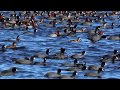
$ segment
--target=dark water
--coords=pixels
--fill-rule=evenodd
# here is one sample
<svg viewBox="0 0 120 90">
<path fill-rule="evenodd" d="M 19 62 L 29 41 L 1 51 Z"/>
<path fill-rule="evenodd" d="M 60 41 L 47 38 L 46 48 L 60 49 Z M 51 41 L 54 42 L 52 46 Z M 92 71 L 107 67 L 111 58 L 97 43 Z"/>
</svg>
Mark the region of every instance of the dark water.
<svg viewBox="0 0 120 90">
<path fill-rule="evenodd" d="M 0 71 L 7 69 L 14 66 L 20 68 L 20 72 L 16 73 L 15 75 L 7 76 L 1 76 L 0 78 L 3 79 L 46 79 L 44 76 L 44 74 L 50 71 L 56 72 L 58 68 L 63 68 L 61 69 L 68 68 L 66 67 L 61 66 L 61 63 L 69 62 L 73 62 L 73 59 L 57 60 L 47 60 L 47 63 L 51 64 L 49 66 L 35 65 L 24 65 L 16 64 L 13 62 L 12 62 L 11 58 L 23 58 L 26 56 L 30 56 L 37 53 L 42 52 L 46 52 L 44 51 L 48 48 L 50 48 L 50 53 L 53 53 L 58 52 L 61 47 L 66 48 L 66 53 L 67 55 L 71 55 L 84 50 L 86 51 L 86 54 L 84 59 L 80 59 L 79 62 L 83 62 L 86 61 L 87 65 L 100 65 L 100 61 L 99 61 L 102 56 L 109 53 L 112 53 L 114 49 L 118 49 L 116 50 L 120 51 L 120 41 L 105 40 L 101 40 L 95 43 L 93 43 L 89 40 L 87 38 L 87 33 L 78 33 L 74 36 L 70 37 L 51 37 L 47 34 L 50 34 L 56 30 L 56 28 L 51 27 L 47 27 L 41 24 L 38 26 L 43 29 L 38 29 L 38 31 L 35 35 L 34 33 L 28 34 L 23 34 L 23 31 L 18 29 L 14 30 L 15 29 L 12 30 L 0 29 L 0 45 L 6 44 L 4 45 L 9 45 L 12 43 L 10 42 L 4 42 L 1 40 L 11 39 L 15 39 L 17 35 L 20 35 L 20 42 L 17 43 L 18 46 L 24 46 L 27 48 L 18 50 L 7 49 L 7 51 L 3 53 L 0 53 L 1 57 L 0 58 Z M 102 74 L 102 79 L 111 78 L 120 78 L 120 69 L 115 69 L 115 67 L 120 65 L 120 64 L 119 60 L 117 63 L 113 64 L 110 62 L 109 61 L 105 67 L 105 70 Z M 120 28 L 117 27 L 113 29 L 106 29 L 102 28 L 103 31 L 108 35 L 108 34 L 113 35 L 119 33 L 120 33 Z M 78 71 L 78 73 L 76 77 L 76 79 L 96 79 L 98 78 L 92 77 L 85 77 L 84 75 L 88 70 L 84 71 Z M 93 28 L 94 30 L 94 26 L 102 25 L 99 23 L 94 23 L 93 26 L 88 26 L 80 25 L 79 23 L 78 27 L 87 27 L 89 29 Z M 75 38 L 80 37 L 82 41 L 78 43 L 73 43 L 67 41 L 75 39 L 77 39 Z M 62 73 L 63 74 L 67 75 L 71 75 L 72 73 L 72 71 L 64 71 L 63 69 Z M 106 21 L 110 23 L 113 22 L 117 23 L 115 24 L 120 24 L 119 21 L 111 20 L 110 20 L 106 18 Z M 39 61 L 41 62 L 44 60 L 41 58 L 36 58 L 35 61 Z M 33 32 L 33 28 L 28 31 Z M 62 25 L 58 23 L 57 26 L 58 26 Z"/>
</svg>

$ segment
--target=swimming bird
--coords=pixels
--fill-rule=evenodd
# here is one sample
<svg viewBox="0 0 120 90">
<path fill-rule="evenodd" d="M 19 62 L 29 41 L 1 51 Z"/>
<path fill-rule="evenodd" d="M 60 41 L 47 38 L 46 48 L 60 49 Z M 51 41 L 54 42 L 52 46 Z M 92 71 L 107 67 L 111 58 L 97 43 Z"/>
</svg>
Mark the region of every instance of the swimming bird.
<svg viewBox="0 0 120 90">
<path fill-rule="evenodd" d="M 43 58 L 48 56 L 49 54 L 49 49 L 47 49 L 45 54 L 43 53 L 39 53 L 35 55 L 37 58 Z"/>
<path fill-rule="evenodd" d="M 34 62 L 34 65 L 41 65 L 46 66 L 46 58 L 45 56 L 43 62 Z"/>
<path fill-rule="evenodd" d="M 70 76 L 66 75 L 62 75 L 58 78 L 61 79 L 75 79 L 76 74 L 77 76 L 77 71 L 74 71 L 72 75 Z"/>
<path fill-rule="evenodd" d="M 85 32 L 86 30 L 86 28 L 83 28 L 79 30 L 76 30 L 76 33 Z"/>
<path fill-rule="evenodd" d="M 102 62 L 106 62 L 112 60 L 113 56 L 116 56 L 118 52 L 119 51 L 115 49 L 113 52 L 113 54 L 104 55 L 100 60 Z"/>
<path fill-rule="evenodd" d="M 4 45 L 3 44 L 1 49 L 0 47 L 0 51 L 5 52 L 3 51 L 7 51 L 5 50 L 6 46 Z"/>
<path fill-rule="evenodd" d="M 102 39 L 103 33 L 102 31 L 97 31 L 99 32 L 92 35 L 89 35 L 89 39 L 93 42 L 96 42 Z"/>
<path fill-rule="evenodd" d="M 118 56 L 113 56 L 112 59 L 112 63 L 114 64 L 117 57 Z"/>
<path fill-rule="evenodd" d="M 29 64 L 27 65 L 33 64 L 33 60 L 35 59 L 35 56 L 32 56 L 29 60 L 24 58 L 25 59 L 18 59 L 14 58 L 11 60 L 18 64 Z"/>
<path fill-rule="evenodd" d="M 102 61 L 101 66 L 91 65 L 88 67 L 88 70 L 99 70 L 99 68 L 104 68 L 105 62 L 103 62 Z"/>
<path fill-rule="evenodd" d="M 78 59 L 83 58 L 86 52 L 84 51 L 81 52 L 77 54 L 72 55 L 71 58 Z"/>
<path fill-rule="evenodd" d="M 14 41 L 12 44 L 12 45 L 4 47 L 7 49 L 14 49 L 12 50 L 23 49 L 27 47 L 23 46 L 17 46 L 16 42 Z"/>
<path fill-rule="evenodd" d="M 17 69 L 16 67 L 11 67 L 13 68 L 10 68 L 6 70 L 4 70 L 0 72 L 0 76 L 5 76 L 14 75 L 16 73 Z"/>
<path fill-rule="evenodd" d="M 6 40 L 2 40 L 2 41 L 7 42 L 16 42 L 20 41 L 19 35 L 18 35 L 15 40 L 9 40 L 11 39 Z"/>
<path fill-rule="evenodd" d="M 89 30 L 88 33 L 89 35 L 93 35 L 98 33 L 99 32 L 101 27 L 99 26 L 98 26 L 94 29 L 96 30 Z"/>
<path fill-rule="evenodd" d="M 73 29 L 71 26 L 72 30 L 71 28 L 69 33 L 67 33 L 67 36 L 74 36 L 76 33 L 76 29 Z"/>
<path fill-rule="evenodd" d="M 96 77 L 101 78 L 100 72 L 104 71 L 103 70 L 102 68 L 99 68 L 97 73 L 93 72 L 88 72 L 83 75 L 85 76 Z"/>
<path fill-rule="evenodd" d="M 59 69 L 58 68 L 57 73 L 53 72 L 49 72 L 44 75 L 45 77 L 50 78 L 56 78 L 60 77 L 61 73 L 61 69 Z"/>
<path fill-rule="evenodd" d="M 92 21 L 91 23 L 90 18 L 87 17 L 84 22 L 80 23 L 83 25 L 92 25 Z"/>
<path fill-rule="evenodd" d="M 57 37 L 61 36 L 61 34 L 59 30 L 58 29 L 55 33 L 48 35 L 51 37 Z"/>
<path fill-rule="evenodd" d="M 86 65 L 86 61 L 84 64 L 78 63 L 74 66 L 66 69 L 64 70 L 68 71 L 73 71 L 86 70 L 87 69 Z"/>
<path fill-rule="evenodd" d="M 11 46 L 7 46 L 4 48 L 8 48 L 11 49 L 16 48 L 16 42 L 13 42 Z"/>
<path fill-rule="evenodd" d="M 54 59 L 52 60 L 57 59 L 68 59 L 68 56 L 63 54 L 64 53 L 60 53 L 58 54 L 50 55 L 45 58 L 50 59 Z"/>
<path fill-rule="evenodd" d="M 69 56 L 65 55 L 65 48 L 61 48 L 59 53 L 58 53 L 51 55 L 46 56 L 47 59 L 68 59 L 68 57 Z"/>
<path fill-rule="evenodd" d="M 69 42 L 80 42 L 81 40 L 79 36 L 78 38 L 74 40 L 70 40 Z"/>
<path fill-rule="evenodd" d="M 73 64 L 69 63 L 62 63 L 62 66 L 68 66 L 66 67 L 72 66 L 76 66 L 76 65 L 78 61 L 79 60 L 75 59 Z"/>
<path fill-rule="evenodd" d="M 118 35 L 112 35 L 107 37 L 108 40 L 120 40 L 120 34 Z"/>
</svg>

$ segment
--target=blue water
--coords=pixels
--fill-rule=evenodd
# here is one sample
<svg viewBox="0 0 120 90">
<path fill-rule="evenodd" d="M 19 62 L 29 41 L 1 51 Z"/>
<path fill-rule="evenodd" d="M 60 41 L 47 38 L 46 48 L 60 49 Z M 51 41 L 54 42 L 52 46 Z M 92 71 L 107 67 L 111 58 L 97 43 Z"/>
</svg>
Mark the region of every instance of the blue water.
<svg viewBox="0 0 120 90">
<path fill-rule="evenodd" d="M 46 79 L 46 77 L 44 77 L 44 74 L 50 71 L 56 72 L 58 68 L 64 69 L 68 67 L 62 66 L 61 67 L 61 63 L 69 62 L 73 63 L 73 59 L 57 60 L 50 60 L 52 59 L 47 60 L 47 63 L 51 64 L 49 66 L 35 65 L 24 65 L 16 64 L 13 62 L 12 62 L 11 58 L 23 58 L 26 56 L 31 56 L 37 53 L 42 52 L 44 53 L 47 48 L 50 48 L 50 54 L 57 52 L 58 52 L 61 47 L 66 48 L 66 54 L 68 55 L 72 55 L 76 53 L 81 52 L 84 50 L 86 51 L 86 54 L 84 59 L 80 59 L 79 62 L 83 62 L 86 61 L 87 65 L 87 66 L 92 65 L 100 65 L 100 61 L 99 61 L 102 56 L 112 52 L 115 48 L 116 49 L 120 52 L 120 41 L 105 40 L 101 40 L 95 43 L 93 43 L 89 40 L 87 38 L 87 33 L 78 33 L 74 36 L 70 37 L 71 36 L 65 37 L 51 37 L 47 35 L 52 33 L 57 29 L 52 27 L 47 27 L 41 24 L 39 26 L 43 29 L 38 29 L 38 31 L 35 35 L 34 33 L 30 34 L 23 34 L 23 31 L 18 29 L 14 30 L 8 30 L 0 29 L 0 45 L 4 45 L 3 44 L 7 45 L 11 45 L 11 42 L 4 42 L 1 40 L 11 39 L 15 39 L 17 35 L 20 35 L 20 42 L 17 43 L 17 46 L 24 46 L 27 48 L 18 50 L 7 49 L 7 51 L 3 53 L 0 53 L 1 57 L 0 58 L 0 71 L 7 69 L 14 66 L 14 67 L 18 67 L 20 70 L 19 72 L 14 75 L 8 76 L 0 76 L 0 79 Z M 114 68 L 120 65 L 120 63 L 119 61 L 114 64 L 113 64 L 110 62 L 109 61 L 105 67 L 105 71 L 102 74 L 102 79 L 111 78 L 120 78 L 120 69 L 116 69 Z M 102 28 L 103 31 L 108 35 L 108 34 L 113 35 L 119 33 L 120 33 L 120 29 L 117 27 L 113 29 L 106 29 Z M 86 71 L 78 71 L 78 73 L 76 77 L 76 79 L 98 79 L 94 77 L 86 77 L 84 76 L 85 72 L 88 72 L 88 70 L 84 70 Z M 94 29 L 95 26 L 102 25 L 99 23 L 94 23 L 93 26 L 84 26 L 79 24 L 78 28 L 79 27 L 86 27 L 89 29 Z M 82 41 L 78 43 L 73 43 L 67 41 L 75 39 L 77 39 L 75 38 L 80 37 Z M 120 22 L 115 20 L 110 20 L 106 18 L 106 21 L 110 24 L 112 23 L 110 22 L 115 22 L 116 24 L 120 24 Z M 62 73 L 63 74 L 67 75 L 71 75 L 73 71 L 64 71 L 63 69 Z M 36 58 L 35 61 L 39 61 L 41 62 L 44 60 L 41 58 Z M 33 29 L 29 30 L 29 31 L 33 32 Z M 62 25 L 58 23 L 57 26 L 58 26 Z M 47 21 L 48 20 L 44 21 L 47 22 Z"/>
</svg>

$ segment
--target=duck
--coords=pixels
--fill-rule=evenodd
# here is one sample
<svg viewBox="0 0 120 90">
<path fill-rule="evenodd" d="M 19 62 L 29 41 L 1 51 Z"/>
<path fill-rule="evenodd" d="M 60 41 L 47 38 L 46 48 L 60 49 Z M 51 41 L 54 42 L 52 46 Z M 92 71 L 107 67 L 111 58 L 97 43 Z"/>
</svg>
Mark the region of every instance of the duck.
<svg viewBox="0 0 120 90">
<path fill-rule="evenodd" d="M 1 49 L 0 47 L 0 51 L 5 52 L 3 51 L 7 51 L 5 50 L 6 46 L 4 45 L 3 44 Z"/>
<path fill-rule="evenodd" d="M 93 72 L 86 72 L 84 75 L 84 76 L 95 77 L 101 78 L 100 72 L 104 71 L 103 70 L 102 68 L 99 68 L 97 73 Z"/>
<path fill-rule="evenodd" d="M 117 56 L 113 56 L 112 59 L 112 64 L 114 64 L 117 59 L 118 61 L 118 57 Z"/>
<path fill-rule="evenodd" d="M 107 22 L 104 22 L 102 26 L 100 27 L 108 29 L 113 29 L 114 27 L 114 23 L 112 21 L 111 25 L 107 25 Z"/>
<path fill-rule="evenodd" d="M 101 30 L 98 30 L 102 27 L 100 26 L 98 26 L 94 29 L 96 30 L 89 30 L 88 33 L 89 35 L 93 35 L 97 33 L 99 33 L 97 32 Z"/>
<path fill-rule="evenodd" d="M 11 49 L 16 48 L 16 42 L 13 42 L 11 46 L 7 46 L 4 48 L 8 48 Z"/>
<path fill-rule="evenodd" d="M 55 19 L 52 21 L 47 25 L 45 26 L 50 27 L 56 27 L 57 21 L 56 23 L 56 19 Z"/>
<path fill-rule="evenodd" d="M 108 40 L 120 40 L 120 34 L 118 35 L 112 35 L 107 37 Z"/>
<path fill-rule="evenodd" d="M 69 28 L 65 28 L 63 33 L 62 34 L 62 35 L 67 36 L 71 31 L 70 32 Z"/>
<path fill-rule="evenodd" d="M 12 58 L 12 62 L 13 61 L 18 64 L 25 64 L 32 65 L 33 63 L 34 58 L 35 60 L 35 56 L 31 56 L 29 60 L 29 57 L 28 59 L 24 58 L 25 59 L 20 59 Z"/>
<path fill-rule="evenodd" d="M 66 75 L 62 75 L 58 78 L 61 79 L 75 79 L 76 74 L 77 76 L 77 71 L 74 71 L 72 75 L 70 76 Z"/>
<path fill-rule="evenodd" d="M 16 67 L 11 67 L 13 68 L 10 68 L 6 70 L 4 70 L 0 72 L 0 76 L 7 76 L 14 75 L 16 73 L 17 69 Z"/>
<path fill-rule="evenodd" d="M 93 41 L 91 42 L 96 42 L 102 39 L 103 33 L 102 31 L 99 31 L 98 34 L 91 35 L 89 36 L 89 40 Z"/>
<path fill-rule="evenodd" d="M 102 61 L 101 66 L 91 65 L 88 67 L 88 70 L 97 70 L 101 67 L 102 68 L 104 68 L 105 62 L 103 62 Z"/>
<path fill-rule="evenodd" d="M 99 16 L 93 20 L 95 21 L 93 22 L 97 23 L 101 23 L 105 22 L 104 18 L 103 18 L 100 16 Z"/>
<path fill-rule="evenodd" d="M 79 23 L 79 20 L 73 20 L 70 22 L 75 23 Z"/>
<path fill-rule="evenodd" d="M 76 66 L 76 65 L 78 61 L 76 58 L 74 61 L 74 64 L 68 63 L 63 63 L 62 66 L 68 66 L 66 67 L 72 66 Z"/>
<path fill-rule="evenodd" d="M 83 70 L 83 71 L 87 69 L 86 64 L 87 63 L 83 64 L 77 64 L 73 67 L 71 67 L 64 70 L 68 71 L 78 71 Z"/>
<path fill-rule="evenodd" d="M 2 40 L 2 41 L 7 42 L 5 41 L 10 42 L 16 42 L 20 41 L 19 35 L 18 35 L 15 40 L 9 40 L 11 39 L 6 40 Z"/>
<path fill-rule="evenodd" d="M 107 62 L 111 60 L 112 56 L 104 55 L 100 60 L 100 62 Z"/>
<path fill-rule="evenodd" d="M 51 55 L 46 56 L 47 59 L 54 59 L 52 60 L 57 59 L 68 59 L 68 57 L 69 56 L 65 55 L 65 48 L 61 48 L 59 53 L 58 53 Z"/>
<path fill-rule="evenodd" d="M 62 17 L 64 21 L 65 20 L 71 19 L 67 16 L 64 16 Z"/>
<path fill-rule="evenodd" d="M 79 33 L 87 31 L 86 30 L 86 28 L 82 27 L 84 28 L 79 29 L 81 30 L 76 30 L 76 33 Z"/>
<path fill-rule="evenodd" d="M 57 18 L 53 17 L 50 16 L 46 18 L 49 20 L 53 20 Z"/>
<path fill-rule="evenodd" d="M 68 59 L 68 56 L 62 53 L 57 53 L 59 54 L 50 55 L 45 58 L 49 59 L 53 59 L 51 60 L 58 59 Z"/>
<path fill-rule="evenodd" d="M 50 78 L 57 78 L 61 76 L 61 69 L 59 69 L 58 68 L 57 73 L 53 72 L 49 72 L 44 75 L 45 77 Z"/>
<path fill-rule="evenodd" d="M 76 59 L 80 59 L 84 57 L 86 52 L 84 51 L 81 52 L 77 54 L 72 55 L 71 58 Z"/>
<path fill-rule="evenodd" d="M 112 78 L 106 78 L 109 79 L 120 79 L 118 78 L 110 77 Z"/>
<path fill-rule="evenodd" d="M 88 26 L 92 25 L 92 22 L 89 20 L 91 19 L 87 17 L 84 22 L 80 23 L 83 25 L 90 25 Z"/>
<path fill-rule="evenodd" d="M 84 22 L 80 24 L 85 25 L 91 26 L 92 24 L 92 22 Z"/>
<path fill-rule="evenodd" d="M 112 57 L 117 55 L 118 51 L 119 50 L 114 49 L 113 54 L 104 55 L 100 60 L 102 62 L 106 62 L 112 60 Z"/>
<path fill-rule="evenodd" d="M 12 49 L 14 50 L 21 49 L 25 49 L 27 47 L 23 46 L 17 46 L 15 41 L 14 40 L 11 46 L 7 46 L 4 48 L 8 49 Z"/>
<path fill-rule="evenodd" d="M 74 40 L 70 40 L 69 42 L 80 42 L 81 40 L 79 36 L 78 38 Z"/>
<path fill-rule="evenodd" d="M 67 36 L 74 36 L 76 33 L 76 29 L 72 29 L 72 31 L 71 29 L 69 33 L 67 33 Z"/>
<path fill-rule="evenodd" d="M 14 23 L 16 24 L 12 24 L 12 28 L 15 29 L 19 29 L 20 28 L 18 24 Z"/>
<path fill-rule="evenodd" d="M 55 33 L 48 35 L 51 37 L 59 37 L 61 34 L 59 30 L 58 29 Z"/>
<path fill-rule="evenodd" d="M 39 53 L 35 55 L 37 58 L 43 58 L 48 56 L 49 54 L 49 49 L 47 49 L 45 54 L 43 53 Z"/>
<path fill-rule="evenodd" d="M 42 65 L 46 66 L 46 58 L 45 56 L 43 62 L 34 62 L 33 66 L 34 65 Z"/>
<path fill-rule="evenodd" d="M 95 34 L 95 30 L 89 30 L 88 33 L 88 35 L 94 35 Z"/>
<path fill-rule="evenodd" d="M 116 49 L 114 49 L 112 56 L 116 56 L 118 54 L 118 50 Z"/>
<path fill-rule="evenodd" d="M 87 69 L 85 60 L 84 63 L 77 63 L 73 66 L 76 67 L 78 67 L 82 69 L 82 70 L 86 70 Z M 76 60 L 76 59 L 75 58 L 75 60 Z"/>
<path fill-rule="evenodd" d="M 106 22 L 105 21 L 101 27 L 103 28 L 107 28 L 109 26 L 107 24 L 109 23 Z"/>
</svg>

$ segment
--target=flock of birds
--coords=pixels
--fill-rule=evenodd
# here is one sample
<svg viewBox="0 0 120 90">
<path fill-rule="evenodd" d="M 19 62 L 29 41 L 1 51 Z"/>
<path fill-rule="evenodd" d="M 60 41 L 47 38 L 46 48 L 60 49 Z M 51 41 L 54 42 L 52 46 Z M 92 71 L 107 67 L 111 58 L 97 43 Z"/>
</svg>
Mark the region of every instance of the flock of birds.
<svg viewBox="0 0 120 90">
<path fill-rule="evenodd" d="M 114 22 L 113 21 L 110 25 L 109 23 L 105 21 L 106 18 L 112 20 L 119 20 L 120 18 L 119 16 L 120 12 L 118 11 L 105 12 L 91 11 L 22 11 L 20 12 L 13 11 L 9 12 L 9 16 L 5 16 L 4 13 L 0 13 L 0 27 L 1 29 L 14 30 L 18 29 L 24 33 L 22 35 L 31 34 L 35 34 L 40 31 L 38 29 L 45 30 L 39 26 L 42 25 L 48 27 L 54 28 L 57 30 L 53 32 L 55 33 L 51 33 L 47 36 L 54 38 L 61 37 L 71 37 L 79 33 L 87 33 L 88 37 L 89 40 L 93 43 L 95 43 L 99 41 L 104 39 L 111 40 L 120 40 L 120 33 L 113 35 L 104 35 L 105 31 L 100 30 L 103 28 L 112 29 L 116 27 L 120 27 L 120 25 L 118 25 Z M 46 60 L 57 60 L 72 59 L 74 63 L 62 63 L 61 66 L 67 67 L 69 68 L 63 69 L 59 68 L 56 72 L 48 72 L 43 76 L 50 79 L 75 79 L 78 71 L 82 71 L 89 70 L 89 72 L 87 72 L 83 75 L 85 76 L 102 78 L 101 73 L 104 72 L 104 68 L 107 62 L 111 62 L 113 64 L 118 61 L 120 60 L 120 54 L 117 49 L 114 49 L 113 53 L 108 54 L 103 56 L 99 59 L 101 64 L 99 66 L 95 65 L 91 65 L 87 66 L 85 60 L 83 63 L 79 63 L 79 60 L 81 60 L 85 58 L 86 52 L 85 50 L 81 52 L 73 54 L 74 55 L 66 55 L 66 48 L 61 47 L 59 52 L 52 54 L 50 53 L 50 49 L 46 49 L 46 52 L 37 53 L 29 57 L 21 58 L 11 58 L 12 62 L 17 64 L 34 65 L 39 65 L 46 66 L 50 64 L 46 62 L 48 61 Z M 7 52 L 8 49 L 19 50 L 19 49 L 23 49 L 26 47 L 18 47 L 17 44 L 21 41 L 20 37 L 21 35 L 18 35 L 15 40 L 7 39 L 9 40 L 2 40 L 2 42 L 12 42 L 12 45 L 1 45 L 0 52 L 2 53 Z M 4 70 L 0 72 L 1 77 L 2 76 L 6 76 L 16 74 L 20 70 L 16 67 L 11 67 L 7 70 Z M 79 37 L 75 38 L 77 39 L 72 40 L 68 40 L 68 43 L 78 43 L 82 41 L 83 40 Z M 98 23 L 102 24 L 99 26 L 95 26 L 93 30 L 89 30 L 87 27 L 92 27 L 93 23 Z M 68 76 L 69 75 L 63 75 L 61 72 L 64 71 L 73 71 L 72 75 Z M 37 58 L 42 58 L 44 62 L 35 62 L 33 61 Z M 86 27 L 78 28 L 80 27 L 77 25 L 85 25 Z M 61 24 L 61 26 L 57 26 L 57 24 Z M 39 19 L 36 17 L 40 17 Z M 33 31 L 29 30 L 32 29 Z M 116 17 L 118 18 L 113 18 Z M 48 20 L 47 22 L 45 21 Z"/>
</svg>

